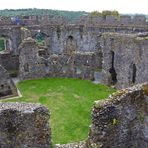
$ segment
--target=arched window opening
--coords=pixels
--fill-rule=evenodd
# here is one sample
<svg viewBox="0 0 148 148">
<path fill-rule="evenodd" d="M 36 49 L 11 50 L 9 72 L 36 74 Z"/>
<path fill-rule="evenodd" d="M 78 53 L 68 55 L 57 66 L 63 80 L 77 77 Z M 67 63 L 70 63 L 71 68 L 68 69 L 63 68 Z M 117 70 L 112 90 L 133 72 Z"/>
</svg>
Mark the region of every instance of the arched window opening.
<svg viewBox="0 0 148 148">
<path fill-rule="evenodd" d="M 76 42 L 73 36 L 70 35 L 70 37 L 69 35 L 66 41 L 66 46 L 65 53 L 70 55 L 74 55 L 73 54 L 76 50 L 77 47 Z"/>
<path fill-rule="evenodd" d="M 6 50 L 6 39 L 2 37 L 0 37 L 0 52 L 1 52 L 5 50 Z"/>
<path fill-rule="evenodd" d="M 136 81 L 136 70 L 137 72 L 136 66 L 137 65 L 133 64 L 133 72 L 132 79 L 132 83 L 135 83 Z"/>
<path fill-rule="evenodd" d="M 45 38 L 47 38 L 49 36 L 39 30 L 38 31 L 37 35 L 36 33 L 34 37 L 36 41 L 39 46 L 46 46 L 46 43 Z"/>
<path fill-rule="evenodd" d="M 111 75 L 111 84 L 114 85 L 117 83 L 117 74 L 114 67 L 114 58 L 115 54 L 114 51 L 111 51 L 111 69 L 110 67 L 109 71 Z"/>
<path fill-rule="evenodd" d="M 68 35 L 68 40 L 72 42 L 74 38 L 72 38 L 74 37 L 70 35 L 69 37 Z"/>
</svg>

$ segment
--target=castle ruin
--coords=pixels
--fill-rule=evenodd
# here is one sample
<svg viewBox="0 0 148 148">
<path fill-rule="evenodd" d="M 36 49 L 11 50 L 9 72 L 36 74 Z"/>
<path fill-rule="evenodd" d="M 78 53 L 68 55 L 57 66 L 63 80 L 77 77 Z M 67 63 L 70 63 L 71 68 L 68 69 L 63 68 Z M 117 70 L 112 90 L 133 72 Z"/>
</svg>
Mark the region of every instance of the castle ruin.
<svg viewBox="0 0 148 148">
<path fill-rule="evenodd" d="M 59 19 L 53 18 L 51 19 L 47 16 L 39 19 L 38 17 L 29 16 L 22 18 L 21 24 L 16 24 L 13 19 L 3 18 L 0 22 L 0 37 L 6 38 L 5 51 L 0 53 L 0 65 L 6 69 L 11 76 L 18 76 L 21 80 L 28 79 L 46 77 L 69 77 L 74 78 L 89 79 L 93 81 L 97 80 L 99 82 L 108 85 L 112 85 L 119 89 L 134 85 L 135 84 L 146 82 L 148 80 L 147 71 L 148 73 L 147 61 L 148 49 L 147 51 L 148 41 L 148 31 L 147 22 L 145 16 L 135 16 L 133 19 L 129 16 L 122 16 L 118 19 L 109 16 L 105 18 L 99 17 L 86 17 L 82 18 L 75 24 L 69 24 L 61 18 Z M 53 23 L 56 19 L 57 23 Z"/>
<path fill-rule="evenodd" d="M 121 148 L 129 147 L 138 148 L 144 148 L 148 147 L 147 114 L 148 114 L 147 107 L 147 92 L 148 88 L 147 84 L 137 85 L 139 83 L 143 83 L 148 81 L 148 22 L 146 21 L 146 17 L 141 15 L 133 18 L 129 16 L 121 16 L 120 19 L 110 16 L 105 18 L 99 17 L 84 17 L 82 18 L 74 24 L 69 24 L 62 17 L 50 19 L 47 15 L 41 18 L 34 16 L 28 16 L 21 18 L 21 23 L 16 23 L 13 18 L 5 17 L 0 17 L 0 37 L 5 38 L 5 50 L 0 53 L 0 98 L 2 99 L 8 96 L 16 94 L 17 90 L 11 78 L 17 77 L 21 80 L 48 77 L 63 77 L 87 79 L 115 87 L 120 89 L 135 85 L 133 88 L 126 89 L 119 91 L 116 95 L 109 98 L 109 100 L 102 103 L 96 103 L 93 109 L 92 116 L 92 124 L 89 135 L 88 140 L 76 146 L 71 145 L 57 146 L 65 148 L 70 147 L 98 148 L 99 147 L 105 148 L 109 147 L 114 148 L 120 147 Z M 19 141 L 17 141 L 17 133 L 19 133 L 22 139 L 23 147 L 29 146 L 34 147 L 47 147 L 51 145 L 50 129 L 45 124 L 49 118 L 49 115 L 44 123 L 42 122 L 37 125 L 36 119 L 37 120 L 41 121 L 44 115 L 42 117 L 36 113 L 36 109 L 29 111 L 30 110 L 26 105 L 16 104 L 1 104 L 1 118 L 6 122 L 0 121 L 7 124 L 0 124 L 0 129 L 2 134 L 0 137 L 0 142 L 3 147 L 20 145 Z M 39 129 L 33 129 L 30 133 L 29 131 L 31 127 L 29 121 L 36 127 L 39 126 Z M 38 139 L 32 139 L 32 134 L 36 134 Z M 49 135 L 43 130 L 47 128 L 50 134 Z M 43 141 L 40 141 L 41 136 L 45 136 Z M 28 136 L 21 131 L 25 129 Z M 20 125 L 24 120 L 26 124 Z M 40 131 L 44 135 L 38 135 Z M 18 131 L 16 130 L 16 126 L 19 126 Z M 11 129 L 8 128 L 8 124 L 10 124 Z M 31 144 L 27 143 L 29 138 Z M 34 104 L 32 108 L 37 108 Z M 14 142 L 13 136 L 16 138 Z M 21 111 L 21 106 L 24 109 Z M 26 115 L 28 120 L 26 120 Z"/>
</svg>

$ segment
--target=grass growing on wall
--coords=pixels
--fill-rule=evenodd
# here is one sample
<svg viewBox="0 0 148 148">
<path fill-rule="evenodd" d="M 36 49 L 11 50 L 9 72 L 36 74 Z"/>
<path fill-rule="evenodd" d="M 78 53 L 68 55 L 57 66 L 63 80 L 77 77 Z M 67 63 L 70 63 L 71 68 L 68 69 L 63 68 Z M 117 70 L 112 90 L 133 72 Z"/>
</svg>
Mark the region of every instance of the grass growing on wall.
<svg viewBox="0 0 148 148">
<path fill-rule="evenodd" d="M 91 110 L 93 105 L 93 101 L 105 98 L 110 94 L 116 90 L 114 90 L 106 86 L 104 86 L 100 84 L 94 84 L 90 81 L 75 79 L 56 78 L 52 78 L 50 79 L 43 79 L 23 81 L 18 84 L 18 86 L 23 96 L 22 98 L 11 100 L 9 101 L 26 102 L 32 102 L 37 103 L 39 102 L 44 105 L 48 107 L 48 108 L 51 113 L 51 117 L 50 121 L 52 130 L 52 139 L 54 144 L 57 143 L 67 143 L 79 141 L 84 139 L 87 138 L 89 126 L 91 122 Z"/>
</svg>

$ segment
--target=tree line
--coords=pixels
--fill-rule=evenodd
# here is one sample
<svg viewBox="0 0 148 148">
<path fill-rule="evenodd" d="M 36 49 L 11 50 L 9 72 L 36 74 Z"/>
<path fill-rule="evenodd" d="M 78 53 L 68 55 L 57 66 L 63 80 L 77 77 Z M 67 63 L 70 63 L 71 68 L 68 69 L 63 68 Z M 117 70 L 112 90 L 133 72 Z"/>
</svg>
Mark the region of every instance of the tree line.
<svg viewBox="0 0 148 148">
<path fill-rule="evenodd" d="M 38 16 L 49 15 L 50 17 L 59 16 L 63 16 L 66 20 L 70 21 L 74 21 L 78 19 L 82 16 L 84 15 L 88 15 L 88 12 L 82 11 L 63 11 L 59 10 L 43 9 L 39 9 L 33 8 L 35 9 L 15 9 L 17 10 L 10 9 L 0 10 L 0 16 L 7 16 L 11 17 L 20 16 L 27 16 L 34 15 Z"/>
</svg>

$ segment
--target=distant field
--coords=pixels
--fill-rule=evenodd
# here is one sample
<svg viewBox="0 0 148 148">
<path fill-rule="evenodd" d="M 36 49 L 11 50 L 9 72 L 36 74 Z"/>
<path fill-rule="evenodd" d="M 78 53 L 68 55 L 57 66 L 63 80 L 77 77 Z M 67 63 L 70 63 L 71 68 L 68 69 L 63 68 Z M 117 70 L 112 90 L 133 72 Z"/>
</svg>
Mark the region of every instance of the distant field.
<svg viewBox="0 0 148 148">
<path fill-rule="evenodd" d="M 51 113 L 51 120 L 52 135 L 53 143 L 62 143 L 60 144 L 74 142 L 78 141 L 83 140 L 87 137 L 88 133 L 88 131 L 91 119 L 91 109 L 95 100 L 97 100 L 105 98 L 110 94 L 116 90 L 114 90 L 106 86 L 94 84 L 90 81 L 75 79 L 53 78 L 51 79 L 43 79 L 23 81 L 18 84 L 18 88 L 19 88 L 23 96 L 22 98 L 11 100 L 9 101 L 18 102 L 32 102 L 37 103 L 39 102 L 44 105 L 47 106 Z"/>
</svg>

